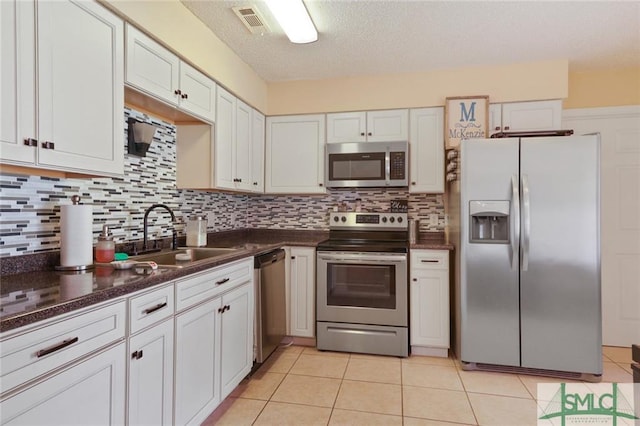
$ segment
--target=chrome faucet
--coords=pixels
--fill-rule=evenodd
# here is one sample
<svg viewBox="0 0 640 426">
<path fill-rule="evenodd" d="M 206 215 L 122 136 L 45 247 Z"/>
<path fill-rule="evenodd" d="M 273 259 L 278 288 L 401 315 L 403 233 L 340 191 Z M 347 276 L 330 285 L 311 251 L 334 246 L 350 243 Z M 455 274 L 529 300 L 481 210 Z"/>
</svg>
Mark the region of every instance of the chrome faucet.
<svg viewBox="0 0 640 426">
<path fill-rule="evenodd" d="M 148 250 L 148 246 L 147 241 L 148 237 L 148 233 L 147 229 L 148 225 L 148 217 L 151 211 L 157 208 L 162 208 L 166 210 L 171 216 L 171 220 L 175 225 L 176 218 L 173 212 L 167 205 L 161 204 L 153 204 L 146 210 L 144 215 L 143 222 L 143 251 Z M 177 250 L 177 234 L 174 227 L 172 234 L 172 250 Z"/>
</svg>

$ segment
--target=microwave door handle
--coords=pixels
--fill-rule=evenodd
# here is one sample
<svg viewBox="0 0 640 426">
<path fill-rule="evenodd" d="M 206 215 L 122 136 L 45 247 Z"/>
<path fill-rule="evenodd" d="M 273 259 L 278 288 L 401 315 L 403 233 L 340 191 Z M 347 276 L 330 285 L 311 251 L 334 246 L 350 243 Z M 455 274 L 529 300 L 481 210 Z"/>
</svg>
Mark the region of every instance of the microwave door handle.
<svg viewBox="0 0 640 426">
<path fill-rule="evenodd" d="M 386 148 L 385 159 L 385 182 L 390 185 L 390 178 L 391 180 L 390 171 L 390 161 L 391 163 L 390 156 L 390 148 L 388 147 Z"/>
</svg>

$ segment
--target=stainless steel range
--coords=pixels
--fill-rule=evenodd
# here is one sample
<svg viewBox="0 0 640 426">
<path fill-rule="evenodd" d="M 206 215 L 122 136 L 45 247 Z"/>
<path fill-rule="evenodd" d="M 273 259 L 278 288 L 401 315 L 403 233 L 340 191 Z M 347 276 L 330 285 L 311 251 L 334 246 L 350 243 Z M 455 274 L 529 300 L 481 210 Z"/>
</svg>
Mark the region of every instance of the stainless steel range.
<svg viewBox="0 0 640 426">
<path fill-rule="evenodd" d="M 408 218 L 406 213 L 331 212 L 330 217 L 330 238 L 317 246 L 317 349 L 400 356 L 408 357 L 408 282 L 407 278 L 408 228 Z"/>
</svg>

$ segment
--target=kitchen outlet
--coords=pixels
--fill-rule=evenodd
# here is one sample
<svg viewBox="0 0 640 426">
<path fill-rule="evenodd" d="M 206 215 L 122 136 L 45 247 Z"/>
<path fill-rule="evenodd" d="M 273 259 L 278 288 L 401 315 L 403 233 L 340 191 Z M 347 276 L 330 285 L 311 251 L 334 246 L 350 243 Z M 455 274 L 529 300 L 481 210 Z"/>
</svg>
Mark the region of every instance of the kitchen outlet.
<svg viewBox="0 0 640 426">
<path fill-rule="evenodd" d="M 429 217 L 430 225 L 436 227 L 434 226 L 438 226 L 438 220 L 439 222 L 438 214 L 430 214 Z"/>
<path fill-rule="evenodd" d="M 207 226 L 210 227 L 214 227 L 215 223 L 215 213 L 210 211 L 209 213 L 208 211 L 206 215 L 207 219 Z"/>
<path fill-rule="evenodd" d="M 449 226 L 449 215 L 447 214 L 445 214 L 444 219 L 444 226 L 447 227 Z"/>
<path fill-rule="evenodd" d="M 234 212 L 232 212 L 231 215 L 231 225 L 235 226 L 236 224 L 237 218 L 237 214 Z"/>
</svg>

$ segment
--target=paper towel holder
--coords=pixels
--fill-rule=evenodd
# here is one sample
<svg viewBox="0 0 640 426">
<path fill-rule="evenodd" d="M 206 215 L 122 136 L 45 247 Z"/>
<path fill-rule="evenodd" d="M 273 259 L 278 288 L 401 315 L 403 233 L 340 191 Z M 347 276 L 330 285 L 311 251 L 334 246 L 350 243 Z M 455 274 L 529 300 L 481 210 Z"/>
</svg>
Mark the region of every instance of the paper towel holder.
<svg viewBox="0 0 640 426">
<path fill-rule="evenodd" d="M 128 125 L 128 154 L 145 157 L 148 150 L 153 140 L 157 127 L 147 123 L 141 122 L 130 116 L 127 121 Z"/>
<path fill-rule="evenodd" d="M 67 272 L 74 273 L 84 273 L 93 268 L 94 266 L 91 262 L 90 264 L 78 265 L 69 266 L 55 265 L 54 268 L 57 271 Z M 81 198 L 78 194 L 71 196 L 72 205 L 76 205 L 76 206 L 81 204 Z"/>
</svg>

